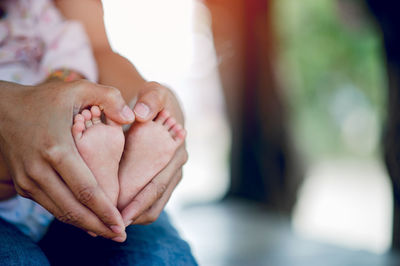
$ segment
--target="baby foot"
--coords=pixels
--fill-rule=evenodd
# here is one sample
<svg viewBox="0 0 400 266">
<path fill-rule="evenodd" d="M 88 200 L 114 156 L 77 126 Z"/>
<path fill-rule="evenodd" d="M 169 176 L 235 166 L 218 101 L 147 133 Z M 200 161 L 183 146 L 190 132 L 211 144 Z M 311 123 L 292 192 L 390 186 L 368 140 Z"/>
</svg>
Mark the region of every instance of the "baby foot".
<svg viewBox="0 0 400 266">
<path fill-rule="evenodd" d="M 176 150 L 184 140 L 186 133 L 182 126 L 175 121 L 166 110 L 164 110 L 158 114 L 155 120 L 144 123 L 134 123 L 126 135 L 126 144 L 119 172 L 120 192 L 118 200 L 118 208 L 121 210 L 127 206 L 133 198 L 143 187 L 149 183 L 151 179 L 163 169 L 171 159 Z"/>
<path fill-rule="evenodd" d="M 119 165 L 124 147 L 125 140 L 121 125 L 117 124 L 109 119 L 104 123 L 100 120 L 101 112 L 98 106 L 94 106 L 89 110 L 83 110 L 81 114 L 77 114 L 74 119 L 74 124 L 72 128 L 72 132 L 78 151 L 95 177 L 100 186 L 113 203 L 116 205 L 117 203 L 119 191 L 118 172 Z"/>
</svg>

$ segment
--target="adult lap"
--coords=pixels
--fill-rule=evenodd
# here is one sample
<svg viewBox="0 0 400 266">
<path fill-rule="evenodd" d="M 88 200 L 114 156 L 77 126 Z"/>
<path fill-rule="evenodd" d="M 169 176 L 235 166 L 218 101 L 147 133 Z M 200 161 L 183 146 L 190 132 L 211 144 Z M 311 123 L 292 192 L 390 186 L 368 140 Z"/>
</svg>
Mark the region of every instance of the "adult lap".
<svg viewBox="0 0 400 266">
<path fill-rule="evenodd" d="M 0 220 L 0 265 L 6 265 L 10 266 L 17 265 L 22 265 L 43 266 L 50 265 L 45 255 L 38 245 L 29 238 L 20 232 L 15 226 L 8 223 L 1 219 Z"/>
<path fill-rule="evenodd" d="M 51 225 L 47 234 L 39 244 L 51 263 L 55 265 L 196 265 L 188 244 L 182 240 L 177 232 L 170 223 L 166 214 L 162 213 L 157 221 L 150 225 L 139 225 L 129 226 L 126 231 L 128 236 L 127 240 L 123 243 L 119 243 L 98 237 L 93 239 L 84 232 L 72 226 L 55 221 Z"/>
<path fill-rule="evenodd" d="M 58 221 L 54 221 L 45 237 L 37 244 L 23 234 L 14 226 L 0 219 L 0 265 L 38 265 L 43 266 L 52 264 L 53 265 L 186 265 L 197 265 L 191 253 L 190 248 L 187 243 L 180 238 L 178 233 L 171 225 L 166 214 L 162 213 L 157 221 L 150 225 L 135 225 L 127 228 L 128 239 L 123 243 L 118 243 L 101 238 L 93 238 L 89 236 L 84 232 L 70 225 L 65 224 Z"/>
</svg>

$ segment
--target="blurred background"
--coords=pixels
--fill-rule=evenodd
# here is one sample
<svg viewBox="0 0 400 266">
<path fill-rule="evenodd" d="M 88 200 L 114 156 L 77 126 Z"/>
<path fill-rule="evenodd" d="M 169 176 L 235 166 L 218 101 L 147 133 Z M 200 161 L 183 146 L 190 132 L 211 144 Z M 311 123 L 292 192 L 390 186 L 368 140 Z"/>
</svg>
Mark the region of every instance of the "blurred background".
<svg viewBox="0 0 400 266">
<path fill-rule="evenodd" d="M 397 5 L 391 1 L 337 0 L 133 0 L 103 0 L 107 30 L 114 49 L 131 60 L 147 80 L 156 80 L 174 89 L 186 113 L 187 143 L 190 159 L 184 169 L 184 177 L 167 207 L 173 221 L 184 238 L 188 240 L 200 265 L 398 265 L 400 258 L 396 251 L 400 245 L 397 232 L 398 219 L 397 198 L 397 123 L 397 95 L 400 54 L 397 50 L 399 21 L 395 12 Z"/>
</svg>

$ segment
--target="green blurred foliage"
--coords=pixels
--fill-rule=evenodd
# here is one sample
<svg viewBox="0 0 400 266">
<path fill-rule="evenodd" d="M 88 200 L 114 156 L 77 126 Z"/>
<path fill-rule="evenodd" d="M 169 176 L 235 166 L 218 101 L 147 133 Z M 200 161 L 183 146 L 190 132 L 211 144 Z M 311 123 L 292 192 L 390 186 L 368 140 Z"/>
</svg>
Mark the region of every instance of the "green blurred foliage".
<svg viewBox="0 0 400 266">
<path fill-rule="evenodd" d="M 363 1 L 352 1 L 360 6 L 360 10 L 364 10 L 366 15 L 361 17 L 350 17 L 351 21 L 347 21 L 341 16 L 337 0 L 276 0 L 274 9 L 275 19 L 275 26 L 278 32 L 279 42 L 278 42 L 280 74 L 284 86 L 290 109 L 292 135 L 302 152 L 312 159 L 328 156 L 356 155 L 371 156 L 378 154 L 380 141 L 379 137 L 383 122 L 385 107 L 386 85 L 386 78 L 383 54 L 380 34 Z M 368 152 L 363 154 L 351 148 L 343 139 L 343 125 L 340 121 L 358 107 L 357 105 L 362 105 L 361 107 L 376 118 L 377 124 L 375 128 L 367 127 L 368 130 L 376 130 L 376 145 Z M 344 98 L 334 105 L 338 97 Z M 342 111 L 340 101 L 349 103 L 343 105 Z M 358 26 L 352 27 L 354 20 Z M 339 113 L 339 122 L 337 117 L 334 112 Z"/>
</svg>

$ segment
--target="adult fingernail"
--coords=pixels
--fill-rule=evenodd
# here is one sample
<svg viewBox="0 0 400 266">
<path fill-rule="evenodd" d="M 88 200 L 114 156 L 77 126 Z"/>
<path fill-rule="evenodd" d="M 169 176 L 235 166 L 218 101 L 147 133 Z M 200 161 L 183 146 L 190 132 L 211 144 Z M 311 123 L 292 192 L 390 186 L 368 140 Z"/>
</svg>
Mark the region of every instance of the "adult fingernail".
<svg viewBox="0 0 400 266">
<path fill-rule="evenodd" d="M 135 117 L 133 111 L 128 107 L 130 106 L 125 106 L 122 111 L 122 114 L 127 121 L 134 121 Z"/>
<path fill-rule="evenodd" d="M 134 113 L 138 116 L 142 118 L 146 118 L 149 114 L 150 113 L 150 109 L 146 104 L 142 103 L 138 103 L 138 105 L 137 103 L 134 109 Z"/>
<path fill-rule="evenodd" d="M 118 242 L 124 242 L 126 238 L 122 237 L 123 236 L 119 236 L 114 238 L 111 240 Z"/>
<path fill-rule="evenodd" d="M 124 230 L 121 226 L 113 225 L 114 226 L 110 226 L 110 228 L 114 233 L 119 234 L 123 232 Z"/>
<path fill-rule="evenodd" d="M 130 220 L 126 222 L 125 225 L 126 227 L 132 224 L 133 220 Z"/>
<path fill-rule="evenodd" d="M 86 232 L 91 236 L 93 237 L 97 237 L 97 234 L 94 233 L 90 231 Z"/>
</svg>

